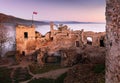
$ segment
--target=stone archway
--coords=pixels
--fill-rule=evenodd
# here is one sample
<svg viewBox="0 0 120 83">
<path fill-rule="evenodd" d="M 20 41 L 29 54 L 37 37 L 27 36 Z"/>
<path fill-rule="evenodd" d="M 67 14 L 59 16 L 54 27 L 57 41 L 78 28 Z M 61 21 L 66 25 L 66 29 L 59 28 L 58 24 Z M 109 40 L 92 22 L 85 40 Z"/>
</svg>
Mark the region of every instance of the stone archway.
<svg viewBox="0 0 120 83">
<path fill-rule="evenodd" d="M 87 44 L 92 45 L 93 41 L 93 38 L 91 37 L 87 37 Z"/>
<path fill-rule="evenodd" d="M 106 59 L 106 83 L 120 83 L 120 0 L 106 0 L 106 34 L 107 32 L 106 39 L 107 42 L 106 43 L 107 52 Z"/>
</svg>

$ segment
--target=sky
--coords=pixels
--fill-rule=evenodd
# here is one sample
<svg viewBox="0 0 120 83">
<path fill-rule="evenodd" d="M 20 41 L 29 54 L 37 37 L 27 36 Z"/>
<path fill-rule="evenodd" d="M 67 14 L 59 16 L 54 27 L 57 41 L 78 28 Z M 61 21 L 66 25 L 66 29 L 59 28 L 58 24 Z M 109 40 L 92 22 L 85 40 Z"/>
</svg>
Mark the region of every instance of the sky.
<svg viewBox="0 0 120 83">
<path fill-rule="evenodd" d="M 3 14 L 11 15 L 17 17 L 31 20 L 32 19 L 32 15 L 34 11 L 37 12 L 37 15 L 34 14 L 34 20 L 43 21 L 73 21 L 90 22 L 105 22 L 105 0 L 0 0 L 0 13 L 5 13 Z"/>
</svg>

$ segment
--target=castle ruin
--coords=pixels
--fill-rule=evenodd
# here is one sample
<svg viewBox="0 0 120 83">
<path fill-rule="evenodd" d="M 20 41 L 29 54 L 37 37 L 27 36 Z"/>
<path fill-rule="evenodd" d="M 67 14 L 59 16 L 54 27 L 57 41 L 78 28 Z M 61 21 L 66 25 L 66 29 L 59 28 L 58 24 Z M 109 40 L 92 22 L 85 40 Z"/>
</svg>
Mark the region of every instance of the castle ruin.
<svg viewBox="0 0 120 83">
<path fill-rule="evenodd" d="M 54 29 L 55 24 L 52 21 L 50 24 L 50 32 L 46 33 L 43 37 L 39 32 L 35 31 L 35 26 L 28 26 L 18 25 L 16 28 L 16 46 L 18 54 L 22 56 L 33 55 L 34 53 L 37 58 L 38 63 L 42 64 L 46 62 L 51 62 L 49 61 L 51 56 L 58 57 L 62 58 L 61 62 L 63 65 L 63 62 L 67 63 L 68 62 L 71 62 L 71 59 L 68 57 L 74 56 L 76 53 L 76 55 L 80 53 L 80 49 L 85 45 L 89 43 L 88 42 L 87 37 L 91 37 L 93 41 L 92 42 L 91 46 L 104 46 L 105 45 L 105 36 L 105 32 L 96 33 L 94 32 L 84 32 L 84 30 L 78 30 L 74 31 L 69 29 L 67 25 L 62 25 L 58 26 L 58 29 Z M 71 51 L 72 53 L 67 53 L 67 49 L 69 52 Z M 102 41 L 102 43 L 104 43 L 104 45 L 103 44 L 101 45 L 101 43 L 100 41 Z M 57 59 L 55 58 L 53 59 L 57 61 Z M 66 62 L 64 60 L 68 61 Z M 68 59 L 69 58 L 69 61 Z"/>
</svg>

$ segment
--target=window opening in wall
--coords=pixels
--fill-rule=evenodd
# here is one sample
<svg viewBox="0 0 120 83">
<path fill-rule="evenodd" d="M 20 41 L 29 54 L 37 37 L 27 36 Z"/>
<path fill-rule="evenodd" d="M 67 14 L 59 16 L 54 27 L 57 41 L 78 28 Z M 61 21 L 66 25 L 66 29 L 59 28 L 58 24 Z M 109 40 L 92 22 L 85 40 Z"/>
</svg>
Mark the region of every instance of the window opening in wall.
<svg viewBox="0 0 120 83">
<path fill-rule="evenodd" d="M 28 32 L 24 32 L 24 38 L 28 38 Z"/>
<path fill-rule="evenodd" d="M 22 51 L 22 55 L 25 56 L 25 51 Z"/>
<path fill-rule="evenodd" d="M 104 47 L 105 45 L 104 44 L 104 40 L 100 40 L 100 47 Z"/>
</svg>

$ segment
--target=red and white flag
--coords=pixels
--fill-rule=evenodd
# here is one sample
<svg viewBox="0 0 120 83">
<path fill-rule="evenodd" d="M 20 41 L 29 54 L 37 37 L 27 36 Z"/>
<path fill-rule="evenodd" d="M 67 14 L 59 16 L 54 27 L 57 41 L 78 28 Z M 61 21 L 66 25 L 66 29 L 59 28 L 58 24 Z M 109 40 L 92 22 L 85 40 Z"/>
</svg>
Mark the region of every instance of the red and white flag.
<svg viewBox="0 0 120 83">
<path fill-rule="evenodd" d="M 37 15 L 37 12 L 34 12 L 32 13 Z"/>
</svg>

